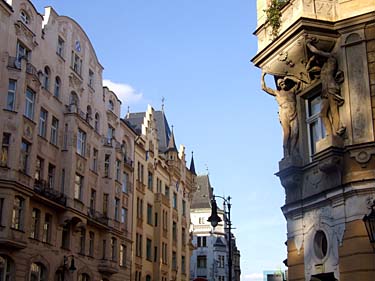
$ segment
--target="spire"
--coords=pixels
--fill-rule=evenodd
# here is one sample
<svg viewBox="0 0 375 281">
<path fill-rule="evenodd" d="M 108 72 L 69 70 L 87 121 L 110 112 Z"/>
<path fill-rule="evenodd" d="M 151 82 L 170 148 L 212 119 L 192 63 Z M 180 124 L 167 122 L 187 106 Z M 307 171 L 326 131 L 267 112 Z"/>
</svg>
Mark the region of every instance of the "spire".
<svg viewBox="0 0 375 281">
<path fill-rule="evenodd" d="M 177 148 L 176 148 L 174 136 L 173 125 L 172 126 L 172 130 L 169 140 L 168 144 L 167 151 L 171 151 L 172 150 L 177 152 Z"/>
<path fill-rule="evenodd" d="M 194 160 L 193 150 L 192 152 L 191 162 L 190 165 L 190 169 L 189 169 L 192 174 L 196 175 Z"/>
<path fill-rule="evenodd" d="M 161 100 L 162 102 L 162 111 L 164 114 L 164 111 L 165 99 L 163 96 Z"/>
<path fill-rule="evenodd" d="M 127 113 L 126 118 L 129 118 L 130 116 L 130 106 L 128 106 L 127 109 Z"/>
</svg>

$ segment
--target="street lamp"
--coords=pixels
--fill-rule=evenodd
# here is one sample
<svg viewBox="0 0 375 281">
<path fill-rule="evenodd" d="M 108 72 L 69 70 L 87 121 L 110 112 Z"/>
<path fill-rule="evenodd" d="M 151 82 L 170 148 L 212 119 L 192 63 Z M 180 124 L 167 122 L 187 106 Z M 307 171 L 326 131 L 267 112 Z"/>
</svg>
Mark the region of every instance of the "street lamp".
<svg viewBox="0 0 375 281">
<path fill-rule="evenodd" d="M 375 199 L 371 208 L 371 213 L 368 215 L 366 214 L 363 219 L 368 235 L 370 242 L 374 247 L 375 243 Z"/>
<path fill-rule="evenodd" d="M 77 269 L 75 266 L 74 256 L 72 255 L 65 256 L 64 254 L 63 261 L 63 265 L 61 273 L 61 277 L 62 281 L 65 281 L 65 271 L 69 271 L 70 273 L 74 273 Z M 71 260 L 69 268 L 68 266 L 68 258 L 71 257 Z"/>
<path fill-rule="evenodd" d="M 224 214 L 227 215 L 228 235 L 229 235 L 228 240 L 228 250 L 229 254 L 228 261 L 228 271 L 229 269 L 228 280 L 232 281 L 232 238 L 231 227 L 232 225 L 230 213 L 231 209 L 231 202 L 230 204 L 231 197 L 229 196 L 226 198 L 219 196 L 217 196 L 213 195 L 213 197 L 211 201 L 211 216 L 206 220 L 211 223 L 212 227 L 216 227 L 222 220 L 218 215 L 217 210 L 217 204 L 215 198 L 216 197 L 221 198 L 224 202 Z M 226 211 L 226 206 L 228 207 L 228 211 Z"/>
</svg>

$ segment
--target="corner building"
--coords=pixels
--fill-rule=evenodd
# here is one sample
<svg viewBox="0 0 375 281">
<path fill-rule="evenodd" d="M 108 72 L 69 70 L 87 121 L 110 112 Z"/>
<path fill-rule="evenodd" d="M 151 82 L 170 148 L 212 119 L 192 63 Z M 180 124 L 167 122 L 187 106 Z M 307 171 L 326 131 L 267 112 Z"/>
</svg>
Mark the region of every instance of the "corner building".
<svg viewBox="0 0 375 281">
<path fill-rule="evenodd" d="M 325 0 L 303 0 L 275 1 L 257 0 L 258 24 L 255 34 L 258 39 L 258 52 L 253 59 L 253 63 L 275 79 L 278 86 L 272 87 L 263 80 L 262 89 L 275 97 L 280 107 L 279 113 L 284 133 L 284 157 L 279 163 L 278 175 L 287 195 L 282 209 L 287 222 L 287 252 L 288 280 L 315 280 L 366 281 L 375 280 L 375 256 L 363 220 L 364 216 L 370 213 L 375 196 L 374 120 L 375 72 L 375 2 L 354 0 L 337 1 Z M 270 11 L 271 3 L 281 4 L 272 14 L 280 16 L 278 22 L 268 21 L 264 10 Z"/>
<path fill-rule="evenodd" d="M 147 112 L 129 113 L 125 119 L 137 133 L 135 148 L 135 182 L 133 212 L 133 238 L 134 244 L 132 256 L 132 279 L 138 281 L 149 281 L 153 280 L 168 281 L 185 281 L 190 280 L 189 274 L 191 250 L 191 239 L 189 235 L 190 219 L 190 205 L 196 186 L 196 178 L 195 171 L 186 168 L 185 148 L 182 144 L 177 151 L 174 135 L 170 128 L 163 110 L 158 112 L 148 105 Z"/>
<path fill-rule="evenodd" d="M 102 67 L 84 30 L 71 18 L 59 15 L 50 7 L 46 8 L 43 15 L 39 14 L 30 1 L 16 0 L 1 1 L 0 2 L 0 101 L 0 134 L 2 138 L 0 160 L 0 280 L 77 280 L 81 281 L 98 280 L 130 280 L 131 273 L 133 180 L 134 146 L 136 134 L 120 116 L 120 101 L 113 92 L 102 86 Z"/>
</svg>

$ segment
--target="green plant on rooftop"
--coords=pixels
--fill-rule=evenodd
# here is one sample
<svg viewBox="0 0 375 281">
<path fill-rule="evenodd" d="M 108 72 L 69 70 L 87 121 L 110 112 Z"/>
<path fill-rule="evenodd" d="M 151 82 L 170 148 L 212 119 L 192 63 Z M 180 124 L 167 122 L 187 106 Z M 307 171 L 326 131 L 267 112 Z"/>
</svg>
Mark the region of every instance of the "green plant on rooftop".
<svg viewBox="0 0 375 281">
<path fill-rule="evenodd" d="M 282 15 L 281 10 L 289 0 L 271 0 L 271 2 L 268 8 L 264 10 L 263 10 L 266 14 L 267 20 L 269 23 L 272 29 L 272 35 L 275 37 L 279 36 L 278 35 L 279 29 L 281 25 L 281 19 Z"/>
</svg>

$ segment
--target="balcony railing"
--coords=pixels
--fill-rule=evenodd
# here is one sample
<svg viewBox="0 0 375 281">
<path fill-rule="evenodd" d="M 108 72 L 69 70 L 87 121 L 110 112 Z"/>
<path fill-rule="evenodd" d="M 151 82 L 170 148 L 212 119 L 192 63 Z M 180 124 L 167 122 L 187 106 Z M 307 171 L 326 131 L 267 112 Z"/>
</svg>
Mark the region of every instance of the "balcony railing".
<svg viewBox="0 0 375 281">
<path fill-rule="evenodd" d="M 98 267 L 98 271 L 105 274 L 111 275 L 119 272 L 119 266 L 116 261 L 105 260 L 101 260 L 99 263 Z"/>
<path fill-rule="evenodd" d="M 50 200 L 63 206 L 66 206 L 66 195 L 63 193 L 50 187 L 46 181 L 42 180 L 35 180 L 34 185 L 34 191 L 41 196 L 42 196 Z"/>
<path fill-rule="evenodd" d="M 108 225 L 109 221 L 109 218 L 103 214 L 91 208 L 88 208 L 88 214 L 89 218 L 90 218 L 96 221 L 97 222 L 102 223 L 100 224 Z"/>
</svg>

